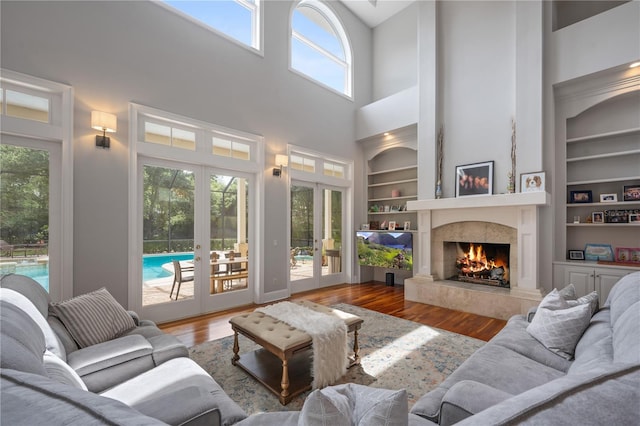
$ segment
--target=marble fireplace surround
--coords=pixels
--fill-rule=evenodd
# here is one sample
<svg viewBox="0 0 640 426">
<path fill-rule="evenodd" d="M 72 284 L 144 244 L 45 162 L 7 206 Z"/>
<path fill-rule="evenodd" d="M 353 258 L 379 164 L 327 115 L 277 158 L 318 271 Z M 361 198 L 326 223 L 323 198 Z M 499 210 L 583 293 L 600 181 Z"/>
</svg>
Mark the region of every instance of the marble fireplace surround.
<svg viewBox="0 0 640 426">
<path fill-rule="evenodd" d="M 526 313 L 529 308 L 538 304 L 542 297 L 537 278 L 538 241 L 538 207 L 548 205 L 551 197 L 545 192 L 503 194 L 487 196 L 409 201 L 407 207 L 418 212 L 418 259 L 414 258 L 414 277 L 405 280 L 405 299 L 507 320 L 514 314 Z M 510 244 L 510 288 L 504 288 L 445 280 L 444 241 L 504 243 Z"/>
</svg>

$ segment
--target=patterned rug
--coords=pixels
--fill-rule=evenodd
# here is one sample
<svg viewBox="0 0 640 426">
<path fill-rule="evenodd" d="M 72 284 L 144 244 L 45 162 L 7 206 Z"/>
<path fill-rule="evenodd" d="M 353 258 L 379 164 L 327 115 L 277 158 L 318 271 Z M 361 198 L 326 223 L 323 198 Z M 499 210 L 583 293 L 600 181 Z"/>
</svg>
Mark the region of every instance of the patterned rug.
<svg viewBox="0 0 640 426">
<path fill-rule="evenodd" d="M 483 345 L 483 341 L 416 323 L 347 304 L 337 304 L 332 307 L 357 315 L 364 320 L 359 336 L 361 365 L 350 368 L 338 383 L 356 383 L 379 388 L 408 390 L 409 408 L 424 394 L 438 385 L 469 356 Z M 206 370 L 220 384 L 227 394 L 243 408 L 248 414 L 289 410 L 300 410 L 309 391 L 298 396 L 285 406 L 280 405 L 277 397 L 239 368 L 231 366 L 233 336 L 190 347 L 190 357 Z M 240 353 L 256 350 L 259 346 L 240 335 Z M 352 345 L 352 335 L 350 334 L 350 345 Z"/>
</svg>

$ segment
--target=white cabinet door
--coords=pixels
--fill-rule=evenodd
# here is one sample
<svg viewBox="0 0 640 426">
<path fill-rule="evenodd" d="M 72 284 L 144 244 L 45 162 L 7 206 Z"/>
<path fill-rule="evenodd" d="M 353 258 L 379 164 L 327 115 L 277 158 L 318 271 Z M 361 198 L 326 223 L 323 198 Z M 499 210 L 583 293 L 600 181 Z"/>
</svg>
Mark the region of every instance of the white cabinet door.
<svg viewBox="0 0 640 426">
<path fill-rule="evenodd" d="M 595 287 L 597 292 L 599 296 L 599 302 L 601 307 L 603 306 L 607 298 L 612 287 L 624 276 L 631 272 L 624 270 L 600 269 L 595 269 Z"/>
<path fill-rule="evenodd" d="M 594 277 L 594 270 L 592 267 L 572 266 L 564 266 L 564 285 L 573 284 L 575 288 L 577 297 L 583 296 L 595 290 Z"/>
</svg>

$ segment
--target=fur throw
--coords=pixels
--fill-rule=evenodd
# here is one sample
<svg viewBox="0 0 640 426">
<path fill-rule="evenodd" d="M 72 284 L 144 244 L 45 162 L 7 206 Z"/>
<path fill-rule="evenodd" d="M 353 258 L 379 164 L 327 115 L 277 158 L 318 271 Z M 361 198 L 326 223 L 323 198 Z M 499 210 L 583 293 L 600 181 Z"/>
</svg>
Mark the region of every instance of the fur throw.
<svg viewBox="0 0 640 426">
<path fill-rule="evenodd" d="M 333 383 L 345 374 L 349 363 L 348 358 L 347 326 L 343 320 L 290 302 L 281 302 L 275 304 L 256 309 L 256 310 L 286 323 L 309 334 L 312 338 L 313 360 L 312 365 L 313 389 L 323 388 Z"/>
</svg>

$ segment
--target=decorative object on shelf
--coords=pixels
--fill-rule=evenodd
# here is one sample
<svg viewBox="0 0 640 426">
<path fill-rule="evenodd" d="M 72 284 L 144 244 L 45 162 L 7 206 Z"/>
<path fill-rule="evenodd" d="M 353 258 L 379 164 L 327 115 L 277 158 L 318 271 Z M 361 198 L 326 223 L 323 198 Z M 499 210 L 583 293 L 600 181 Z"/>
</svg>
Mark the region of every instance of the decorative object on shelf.
<svg viewBox="0 0 640 426">
<path fill-rule="evenodd" d="M 397 212 L 401 211 L 401 205 L 395 206 L 397 205 L 392 205 L 390 209 L 390 212 Z"/>
<path fill-rule="evenodd" d="M 569 250 L 568 253 L 568 259 L 573 260 L 584 260 L 585 258 L 585 256 L 584 251 L 580 250 Z"/>
<path fill-rule="evenodd" d="M 369 229 L 372 230 L 378 230 L 380 229 L 380 225 L 379 221 L 370 221 L 369 225 Z"/>
<path fill-rule="evenodd" d="M 640 214 L 640 209 L 623 209 L 619 210 L 605 210 L 605 214 L 604 218 L 606 223 L 630 223 L 633 221 L 630 219 L 631 215 L 636 215 Z"/>
<path fill-rule="evenodd" d="M 389 205 L 385 205 L 384 208 L 384 212 L 390 212 L 390 207 Z"/>
<path fill-rule="evenodd" d="M 615 253 L 615 262 L 634 263 L 640 263 L 640 248 L 617 247 Z"/>
<path fill-rule="evenodd" d="M 579 215 L 575 215 L 574 217 L 573 215 L 573 223 L 575 224 L 579 224 L 580 222 L 580 217 Z"/>
<path fill-rule="evenodd" d="M 546 177 L 545 172 L 540 172 L 526 173 L 522 173 L 520 177 L 520 184 L 521 192 L 534 192 L 545 191 L 546 181 Z"/>
<path fill-rule="evenodd" d="M 569 202 L 572 203 L 592 203 L 592 191 L 590 190 L 582 190 L 578 191 L 570 191 L 570 195 Z"/>
<path fill-rule="evenodd" d="M 600 194 L 600 202 L 603 203 L 617 202 L 618 201 L 616 193 L 603 193 L 605 194 Z"/>
<path fill-rule="evenodd" d="M 400 197 L 400 190 L 396 189 L 392 189 L 391 193 L 391 197 L 394 198 Z"/>
<path fill-rule="evenodd" d="M 516 184 L 515 180 L 516 172 L 516 124 L 514 119 L 512 117 L 511 125 L 512 123 L 511 144 L 511 170 L 508 174 L 508 178 L 507 193 L 515 193 L 516 189 Z M 524 192 L 523 188 L 521 182 L 521 192 Z"/>
<path fill-rule="evenodd" d="M 437 180 L 435 196 L 437 200 L 438 199 L 442 198 L 442 172 L 443 152 L 443 148 L 444 132 L 442 124 L 438 133 L 437 161 Z"/>
<path fill-rule="evenodd" d="M 636 184 L 634 185 L 624 185 L 623 188 L 623 201 L 640 201 L 640 185 Z"/>
<path fill-rule="evenodd" d="M 585 247 L 585 260 L 589 260 L 596 261 L 600 260 L 605 261 L 614 261 L 614 256 L 612 247 L 608 244 L 601 244 L 587 243 Z"/>
<path fill-rule="evenodd" d="M 602 212 L 592 212 L 592 223 L 604 223 L 604 213 Z"/>
<path fill-rule="evenodd" d="M 640 214 L 629 214 L 629 223 L 639 224 L 640 226 Z"/>
<path fill-rule="evenodd" d="M 456 190 L 455 197 L 489 195 L 493 194 L 493 161 L 459 166 L 456 167 Z"/>
<path fill-rule="evenodd" d="M 389 221 L 388 230 L 395 230 L 396 228 L 396 222 L 394 221 Z"/>
<path fill-rule="evenodd" d="M 370 228 L 370 224 L 366 223 L 367 224 L 362 224 L 361 226 L 361 230 L 369 230 Z"/>
<path fill-rule="evenodd" d="M 409 221 L 405 221 L 404 224 L 404 230 L 410 230 L 411 228 L 411 222 Z"/>
</svg>

